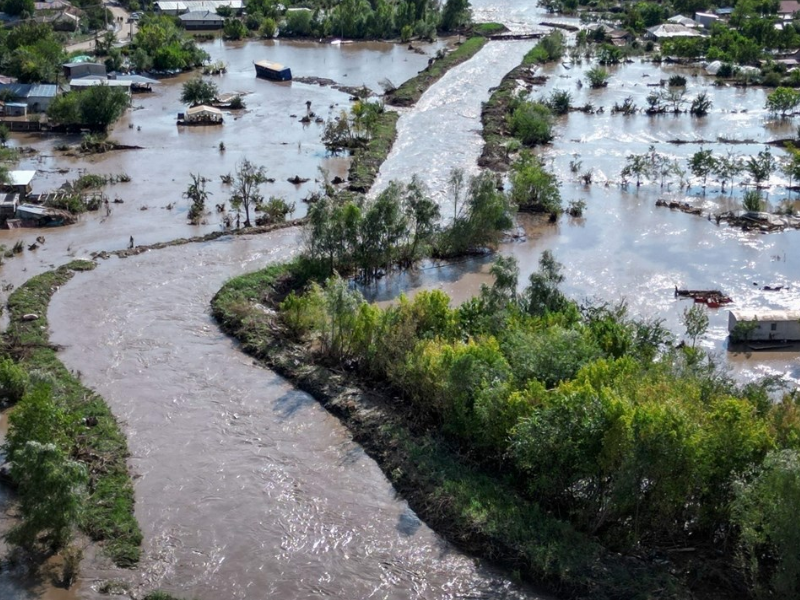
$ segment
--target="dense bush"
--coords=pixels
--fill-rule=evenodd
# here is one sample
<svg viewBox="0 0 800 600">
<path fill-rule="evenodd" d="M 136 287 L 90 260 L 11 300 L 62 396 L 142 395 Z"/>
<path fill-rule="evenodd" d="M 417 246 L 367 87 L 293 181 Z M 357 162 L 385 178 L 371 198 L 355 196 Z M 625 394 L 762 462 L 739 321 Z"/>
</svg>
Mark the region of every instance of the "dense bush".
<svg viewBox="0 0 800 600">
<path fill-rule="evenodd" d="M 304 342 L 308 351 L 335 361 L 382 383 L 421 420 L 439 427 L 443 434 L 481 462 L 500 466 L 527 497 L 617 550 L 708 542 L 725 537 L 734 542 L 741 529 L 741 555 L 754 583 L 785 598 L 796 594 L 800 569 L 795 550 L 800 539 L 800 525 L 791 512 L 800 492 L 798 399 L 791 395 L 772 405 L 766 384 L 738 385 L 722 373 L 695 347 L 678 348 L 664 343 L 670 339 L 659 323 L 630 320 L 623 306 L 577 306 L 560 292 L 561 267 L 548 252 L 544 254 L 526 289 L 517 294 L 517 268 L 513 259 L 503 258 L 494 266 L 495 285 L 483 288 L 481 295 L 453 309 L 441 291 L 424 292 L 382 310 L 370 304 L 338 277 L 287 298 L 280 307 L 279 315 L 289 334 Z"/>
<path fill-rule="evenodd" d="M 532 146 L 549 143 L 553 138 L 553 118 L 551 110 L 544 103 L 522 100 L 514 107 L 508 120 L 509 127 L 512 134 L 516 137 L 526 146 Z"/>
</svg>

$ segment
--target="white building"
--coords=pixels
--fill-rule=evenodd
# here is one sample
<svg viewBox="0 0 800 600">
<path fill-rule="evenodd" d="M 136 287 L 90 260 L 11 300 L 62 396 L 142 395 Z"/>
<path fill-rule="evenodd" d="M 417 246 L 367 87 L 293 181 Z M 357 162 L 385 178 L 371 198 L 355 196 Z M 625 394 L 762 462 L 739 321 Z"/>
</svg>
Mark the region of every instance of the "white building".
<svg viewBox="0 0 800 600">
<path fill-rule="evenodd" d="M 743 310 L 730 310 L 729 316 L 728 332 L 735 337 L 741 337 L 749 341 L 800 341 L 800 311 L 767 310 L 763 311 Z"/>
</svg>

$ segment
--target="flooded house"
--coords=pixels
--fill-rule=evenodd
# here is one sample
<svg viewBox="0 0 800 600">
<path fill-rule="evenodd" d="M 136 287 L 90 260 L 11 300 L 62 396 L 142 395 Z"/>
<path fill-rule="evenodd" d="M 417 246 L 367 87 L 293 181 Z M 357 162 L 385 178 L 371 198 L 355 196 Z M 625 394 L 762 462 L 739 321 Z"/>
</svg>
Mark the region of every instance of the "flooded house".
<svg viewBox="0 0 800 600">
<path fill-rule="evenodd" d="M 45 112 L 58 93 L 58 87 L 54 84 L 31 84 L 9 83 L 7 84 L 0 84 L 0 91 L 13 99 L 18 104 L 25 103 L 27 107 L 27 112 L 35 112 L 33 113 Z"/>
<path fill-rule="evenodd" d="M 207 9 L 202 11 L 193 11 L 185 13 L 179 16 L 180 23 L 186 30 L 208 30 L 221 29 L 224 24 L 224 18 L 215 12 Z"/>
<path fill-rule="evenodd" d="M 731 310 L 729 314 L 728 331 L 733 338 L 739 339 L 743 338 L 748 341 L 763 342 L 777 341 L 781 342 L 800 341 L 800 311 L 794 310 L 765 310 L 761 311 L 749 310 Z"/>
<path fill-rule="evenodd" d="M 254 63 L 257 77 L 267 79 L 278 81 L 290 81 L 292 78 L 291 69 L 281 64 L 268 61 L 258 61 Z"/>
<path fill-rule="evenodd" d="M 242 0 L 180 0 L 178 1 L 167 0 L 154 2 L 154 9 L 158 13 L 175 16 L 198 11 L 209 11 L 216 14 L 218 8 L 223 7 L 228 7 L 232 9 L 235 14 L 241 14 L 244 8 L 244 4 Z"/>
<path fill-rule="evenodd" d="M 223 115 L 222 111 L 211 106 L 203 105 L 199 105 L 190 108 L 178 115 L 178 125 L 215 125 L 223 123 Z"/>
<path fill-rule="evenodd" d="M 4 183 L 0 185 L 0 192 L 19 194 L 26 198 L 32 189 L 31 183 L 36 174 L 36 170 L 13 170 L 8 173 L 8 180 Z"/>
<path fill-rule="evenodd" d="M 703 35 L 694 28 L 687 27 L 683 25 L 675 23 L 665 23 L 647 29 L 644 38 L 658 42 L 664 40 L 685 37 L 700 37 Z"/>
<path fill-rule="evenodd" d="M 67 225 L 75 222 L 75 217 L 66 211 L 44 206 L 29 204 L 21 204 L 17 206 L 15 213 L 15 219 L 6 221 L 9 228 L 28 227 L 54 227 Z"/>
</svg>

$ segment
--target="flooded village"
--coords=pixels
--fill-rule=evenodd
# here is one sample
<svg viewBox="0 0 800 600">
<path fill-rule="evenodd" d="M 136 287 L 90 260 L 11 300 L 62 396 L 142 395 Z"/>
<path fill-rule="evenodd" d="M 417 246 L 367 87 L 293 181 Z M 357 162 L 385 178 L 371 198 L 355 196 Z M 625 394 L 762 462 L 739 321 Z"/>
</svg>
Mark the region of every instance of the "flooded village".
<svg viewBox="0 0 800 600">
<path fill-rule="evenodd" d="M 766 8 L 767 18 L 745 1 L 695 11 L 678 4 L 573 5 L 568 1 L 345 2 L 288 6 L 258 0 L 81 5 L 36 2 L 35 13 L 10 16 L 0 86 L 0 296 L 5 307 L 0 431 L 6 451 L 24 458 L 26 443 L 66 448 L 50 475 L 52 490 L 70 464 L 79 483 L 65 487 L 80 491 L 67 528 L 70 551 L 53 552 L 50 527 L 18 543 L 19 533 L 0 540 L 0 598 L 645 598 L 654 588 L 672 590 L 664 598 L 792 597 L 800 581 L 771 583 L 769 568 L 755 575 L 746 564 L 754 547 L 739 541 L 744 522 L 729 517 L 735 493 L 796 451 L 795 388 L 800 383 L 800 178 L 795 12 L 787 1 Z M 320 206 L 369 208 L 414 181 L 432 202 L 430 234 L 446 238 L 466 209 L 457 200 L 461 189 L 465 204 L 482 176 L 497 196 L 512 201 L 510 226 L 476 247 L 411 254 L 401 268 L 385 262 L 338 269 L 353 276 L 345 287 L 380 308 L 423 304 L 431 293 L 444 291 L 454 312 L 446 318 L 461 324 L 461 304 L 482 296 L 485 311 L 499 293 L 498 258 L 513 260 L 514 286 L 502 300 L 534 313 L 523 301 L 540 279 L 543 253 L 556 261 L 558 289 L 576 311 L 533 317 L 535 331 L 556 326 L 573 351 L 548 338 L 568 363 L 585 350 L 582 366 L 551 380 L 542 377 L 518 393 L 544 392 L 578 398 L 607 370 L 633 368 L 601 342 L 586 351 L 597 314 L 625 305 L 618 322 L 667 340 L 653 354 L 654 372 L 675 359 L 678 378 L 691 371 L 701 392 L 684 392 L 706 407 L 731 402 L 692 430 L 690 459 L 731 453 L 740 463 L 697 467 L 691 490 L 673 488 L 647 505 L 668 506 L 687 534 L 664 534 L 671 530 L 654 516 L 651 523 L 628 521 L 610 481 L 587 467 L 559 495 L 548 496 L 531 482 L 545 470 L 519 439 L 537 421 L 521 420 L 492 441 L 436 430 L 446 418 L 419 408 L 408 437 L 393 437 L 404 412 L 389 414 L 387 433 L 369 420 L 386 408 L 368 403 L 390 389 L 392 402 L 404 395 L 390 369 L 378 376 L 355 352 L 336 363 L 331 356 L 314 364 L 294 346 L 276 356 L 244 330 L 275 333 L 285 300 L 278 284 L 249 297 L 247 306 L 220 307 L 229 279 L 312 256 Z M 483 499 L 463 509 L 468 525 L 452 516 L 461 487 L 415 468 L 439 442 L 476 481 L 495 470 L 512 473 L 499 481 L 464 487 Z M 531 505 L 541 502 L 533 529 L 561 533 L 542 547 L 507 539 L 517 506 L 497 514 L 484 489 L 508 485 Z M 23 469 L 9 459 L 0 470 L 0 533 L 17 532 L 27 513 Z M 56 20 L 78 21 L 69 37 L 49 37 L 63 49 L 57 70 L 20 64 L 19 53 Z M 540 445 L 598 455 L 602 468 L 625 470 L 640 414 L 629 413 L 629 441 Z M 642 466 L 679 453 L 662 438 L 636 466 L 643 494 L 659 489 L 656 473 Z M 463 380 L 483 377 L 481 392 L 510 386 L 497 372 L 464 366 Z M 676 403 L 669 383 L 617 392 Z M 434 344 L 445 344 L 448 332 L 419 338 L 431 369 Z M 452 354 L 490 336 L 461 332 Z M 537 141 L 523 143 L 523 111 L 529 108 Z M 312 354 L 329 344 L 323 332 L 302 342 Z M 687 461 L 663 466 L 665 481 L 689 470 Z M 777 562 L 784 551 L 776 533 L 765 545 Z M 48 415 L 39 428 L 22 426 L 24 415 Z M 745 417 L 733 400 L 757 398 Z M 771 33 L 753 33 L 751 21 L 768 21 Z M 547 405 L 547 393 L 528 400 L 532 411 Z M 419 12 L 394 34 L 403 10 Z M 52 407 L 33 390 L 67 400 Z M 707 489 L 727 490 L 712 506 Z M 241 319 L 238 330 L 221 313 Z"/>
</svg>

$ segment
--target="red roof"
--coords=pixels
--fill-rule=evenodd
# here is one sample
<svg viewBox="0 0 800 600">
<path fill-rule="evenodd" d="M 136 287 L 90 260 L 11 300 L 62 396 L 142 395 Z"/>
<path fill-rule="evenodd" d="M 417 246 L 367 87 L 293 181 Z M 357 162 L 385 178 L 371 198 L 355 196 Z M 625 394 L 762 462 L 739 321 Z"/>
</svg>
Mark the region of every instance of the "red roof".
<svg viewBox="0 0 800 600">
<path fill-rule="evenodd" d="M 781 0 L 780 5 L 778 12 L 780 14 L 792 14 L 796 12 L 800 11 L 800 3 L 796 0 Z"/>
</svg>

